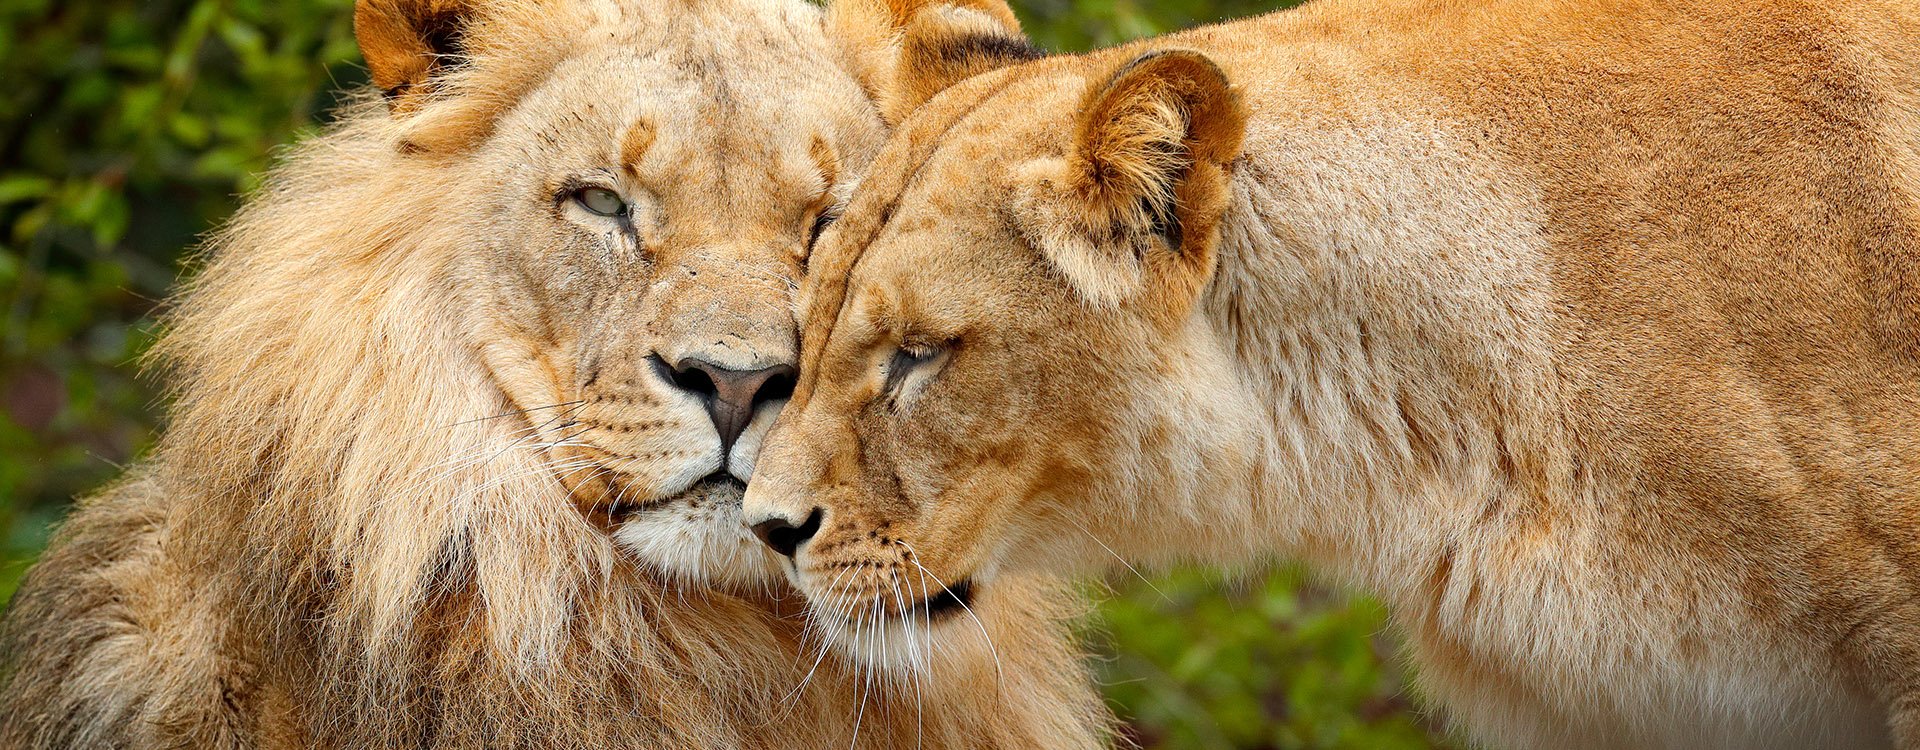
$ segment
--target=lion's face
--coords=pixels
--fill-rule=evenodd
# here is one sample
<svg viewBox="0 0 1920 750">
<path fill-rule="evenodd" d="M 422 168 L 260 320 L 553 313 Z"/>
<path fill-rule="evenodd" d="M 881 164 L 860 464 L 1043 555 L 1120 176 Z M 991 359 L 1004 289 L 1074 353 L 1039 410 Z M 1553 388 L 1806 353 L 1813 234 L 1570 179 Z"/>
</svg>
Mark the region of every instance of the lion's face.
<svg viewBox="0 0 1920 750">
<path fill-rule="evenodd" d="M 999 0 L 846 0 L 827 8 L 792 0 L 730 0 L 689 4 L 662 0 L 357 0 L 354 26 L 374 84 L 387 97 L 396 152 L 426 169 L 442 213 L 424 224 L 438 245 L 455 246 L 444 291 L 465 303 L 456 325 L 484 368 L 487 383 L 466 383 L 499 394 L 498 451 L 534 452 L 580 511 L 653 568 L 692 579 L 749 584 L 776 580 L 777 570 L 740 520 L 741 493 L 769 425 L 793 389 L 797 354 L 794 299 L 813 244 L 898 119 L 948 83 L 1012 59 L 1032 57 L 1011 11 Z"/>
<path fill-rule="evenodd" d="M 883 123 L 852 77 L 833 62 L 817 11 L 800 5 L 772 18 L 733 20 L 730 28 L 681 29 L 677 46 L 662 49 L 660 33 L 632 41 L 604 29 L 579 31 L 585 42 L 498 120 L 490 136 L 467 157 L 481 173 L 478 224 L 489 228 L 457 266 L 456 283 L 472 302 L 466 327 L 504 401 L 523 448 L 537 448 L 578 507 L 647 565 L 701 581 L 752 583 L 778 576 L 763 548 L 740 522 L 739 500 L 764 434 L 792 390 L 797 355 L 792 304 L 813 235 L 884 136 Z"/>
<path fill-rule="evenodd" d="M 1136 98 L 1184 93 L 1192 78 L 1232 103 L 1215 69 L 1197 57 L 1145 62 L 1108 82 L 1059 60 L 963 90 L 994 91 L 944 123 L 909 119 L 820 247 L 807 305 L 803 381 L 773 438 L 747 502 L 748 521 L 781 527 L 794 554 L 796 581 L 856 655 L 874 622 L 965 628 L 965 615 L 1003 570 L 1079 568 L 1107 556 L 1117 519 L 1104 516 L 1134 483 L 1128 474 L 1151 468 L 1136 457 L 1165 449 L 1197 415 L 1181 411 L 1207 394 L 1228 356 L 1187 318 L 1210 273 L 1226 182 L 1219 165 L 1238 141 L 1237 128 L 1220 137 L 1231 143 L 1192 142 L 1177 108 L 1141 108 Z M 1178 174 L 1152 194 L 1117 198 L 1109 192 L 1140 187 L 1083 184 L 1111 173 L 1137 148 Z M 1133 127 L 1162 142 L 1114 144 L 1086 131 L 1089 119 L 1102 127 Z M 931 151 L 904 147 L 901 141 L 925 133 L 943 133 Z M 1143 86 L 1129 75 L 1179 76 L 1175 84 Z"/>
</svg>

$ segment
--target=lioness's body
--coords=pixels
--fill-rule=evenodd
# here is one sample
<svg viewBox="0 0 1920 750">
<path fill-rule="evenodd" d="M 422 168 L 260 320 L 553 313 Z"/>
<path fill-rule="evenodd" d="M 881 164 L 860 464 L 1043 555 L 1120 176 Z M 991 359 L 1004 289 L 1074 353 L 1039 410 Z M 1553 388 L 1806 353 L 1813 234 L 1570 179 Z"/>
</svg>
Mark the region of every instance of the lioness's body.
<svg viewBox="0 0 1920 750">
<path fill-rule="evenodd" d="M 846 600 L 828 571 L 877 554 L 855 541 L 874 528 L 914 546 L 917 560 L 948 581 L 1123 558 L 1234 563 L 1280 552 L 1386 597 L 1409 636 L 1432 693 L 1475 734 L 1502 748 L 1920 748 L 1920 8 L 1901 2 L 1428 2 L 1324 0 L 1290 12 L 1002 70 L 949 91 L 902 125 L 816 262 L 801 385 L 762 461 L 747 513 L 789 515 L 818 503 L 826 518 L 798 570 L 810 598 Z M 935 366 L 897 395 L 872 366 L 902 342 L 936 342 Z M 1131 222 L 1126 180 L 1166 180 L 1168 220 Z M 1178 92 L 1129 121 L 1085 114 L 1143 91 Z M 1116 129 L 1128 122 L 1180 131 L 1132 154 Z M 1198 51 L 1193 60 L 1140 56 L 1166 48 Z"/>
<path fill-rule="evenodd" d="M 741 398 L 729 417 L 715 379 L 776 374 L 795 357 L 791 303 L 817 216 L 873 156 L 885 126 L 816 5 L 791 0 L 359 0 L 355 26 L 380 98 L 356 102 L 329 131 L 295 149 L 214 241 L 206 265 L 175 305 L 159 350 L 174 397 L 158 448 L 117 486 L 81 503 L 11 602 L 0 638 L 0 748 L 248 749 L 343 748 L 1088 748 L 1100 745 L 1106 714 L 1065 633 L 1072 599 L 1040 580 L 1010 593 L 1006 613 L 981 617 L 981 641 L 922 655 L 941 680 L 875 674 L 824 653 L 772 558 L 739 522 L 738 488 L 783 397 Z M 885 7 L 850 1 L 847 15 L 885 13 Z"/>
</svg>

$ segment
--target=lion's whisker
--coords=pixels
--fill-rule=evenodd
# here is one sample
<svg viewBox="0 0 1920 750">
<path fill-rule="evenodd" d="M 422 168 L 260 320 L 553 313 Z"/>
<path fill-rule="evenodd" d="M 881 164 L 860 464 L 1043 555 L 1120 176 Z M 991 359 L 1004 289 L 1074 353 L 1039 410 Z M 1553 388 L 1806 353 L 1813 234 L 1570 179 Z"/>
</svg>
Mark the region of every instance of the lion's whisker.
<svg viewBox="0 0 1920 750">
<path fill-rule="evenodd" d="M 488 464 L 529 439 L 538 435 L 539 431 L 559 420 L 565 419 L 585 404 L 580 402 L 540 424 L 529 424 L 475 446 L 470 452 L 458 455 L 429 468 L 446 469 L 436 475 L 423 478 L 405 490 L 390 496 L 403 496 L 431 483 L 442 481 L 459 472 Z M 491 443 L 501 439 L 511 439 L 510 443 L 489 456 L 484 456 L 491 448 Z M 558 441 L 552 441 L 536 446 L 535 450 L 550 450 Z"/>
<path fill-rule="evenodd" d="M 555 408 L 584 404 L 584 400 L 569 401 L 508 411 L 503 413 L 456 422 L 444 426 L 451 427 L 493 420 L 516 415 L 522 415 L 532 412 Z"/>
</svg>

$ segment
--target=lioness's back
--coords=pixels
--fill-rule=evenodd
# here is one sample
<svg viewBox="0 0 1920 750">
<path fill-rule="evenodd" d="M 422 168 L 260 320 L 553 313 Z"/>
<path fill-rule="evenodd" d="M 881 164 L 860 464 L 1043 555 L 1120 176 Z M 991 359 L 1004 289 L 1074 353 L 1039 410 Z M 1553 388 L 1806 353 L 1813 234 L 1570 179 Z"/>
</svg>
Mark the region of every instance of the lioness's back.
<svg viewBox="0 0 1920 750">
<path fill-rule="evenodd" d="M 1245 152 L 1251 162 L 1288 165 L 1321 156 L 1299 140 L 1300 123 L 1389 107 L 1417 107 L 1461 141 L 1428 147 L 1481 154 L 1488 183 L 1530 205 L 1521 230 L 1539 241 L 1556 306 L 1555 359 L 1583 389 L 1570 394 L 1591 438 L 1628 451 L 1618 458 L 1691 495 L 1724 498 L 1733 522 L 1770 524 L 1743 509 L 1755 486 L 1878 515 L 1904 523 L 1920 505 L 1920 7 L 1897 3 L 1649 2 L 1565 3 L 1514 0 L 1464 3 L 1321 2 L 1252 23 L 1216 27 L 1167 41 L 1197 43 L 1220 60 L 1264 117 L 1253 122 Z M 1509 221 L 1481 201 L 1481 221 Z M 1427 161 L 1410 134 L 1404 156 Z"/>
<path fill-rule="evenodd" d="M 1239 86 L 1252 111 L 1241 176 L 1266 215 L 1316 249 L 1350 245 L 1367 299 L 1419 306 L 1446 321 L 1413 323 L 1429 356 L 1481 348 L 1471 366 L 1508 385 L 1443 408 L 1492 416 L 1496 472 L 1513 486 L 1478 509 L 1485 548 L 1457 540 L 1399 612 L 1415 625 L 1430 681 L 1489 736 L 1547 738 L 1509 725 L 1531 698 L 1503 693 L 1506 685 L 1578 685 L 1590 697 L 1613 685 L 1622 704 L 1565 720 L 1564 736 L 1622 737 L 1638 717 L 1658 716 L 1647 741 L 1675 742 L 1792 705 L 1817 715 L 1768 730 L 1776 741 L 1875 745 L 1874 723 L 1836 684 L 1867 682 L 1903 727 L 1899 698 L 1920 668 L 1920 594 L 1920 462 L 1920 7 L 1895 3 L 1650 2 L 1562 3 L 1498 0 L 1462 3 L 1322 2 L 1244 26 L 1224 26 L 1191 35 Z M 1684 676 L 1666 664 L 1627 670 L 1639 653 L 1716 654 Z M 1391 336 L 1377 320 L 1377 355 L 1386 358 Z M 1733 643 L 1725 622 L 1742 622 L 1747 643 Z M 1527 571 L 1542 558 L 1563 561 L 1549 573 Z M 1833 659 L 1847 678 L 1815 677 Z M 1791 674 L 1759 687 L 1747 675 Z M 1437 279 L 1408 290 L 1404 273 Z M 1555 592 L 1546 609 L 1533 585 Z"/>
</svg>

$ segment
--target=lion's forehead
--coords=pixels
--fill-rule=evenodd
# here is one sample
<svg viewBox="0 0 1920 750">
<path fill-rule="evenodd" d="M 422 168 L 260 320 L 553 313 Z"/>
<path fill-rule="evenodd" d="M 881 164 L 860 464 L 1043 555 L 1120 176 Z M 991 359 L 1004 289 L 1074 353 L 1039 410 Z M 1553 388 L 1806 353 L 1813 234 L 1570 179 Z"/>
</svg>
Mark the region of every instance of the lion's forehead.
<svg viewBox="0 0 1920 750">
<path fill-rule="evenodd" d="M 561 62 L 525 96 L 516 110 L 521 128 L 547 127 L 594 133 L 622 130 L 641 118 L 657 125 L 661 135 L 687 145 L 723 145 L 738 148 L 796 144 L 804 148 L 814 137 L 861 142 L 862 148 L 874 148 L 885 135 L 875 113 L 849 74 L 823 59 L 797 65 L 773 78 L 757 67 L 737 64 L 689 67 L 643 49 L 609 46 L 581 52 Z"/>
</svg>

